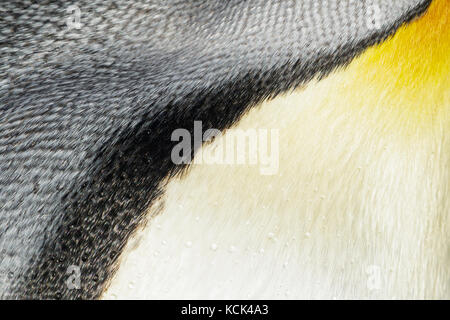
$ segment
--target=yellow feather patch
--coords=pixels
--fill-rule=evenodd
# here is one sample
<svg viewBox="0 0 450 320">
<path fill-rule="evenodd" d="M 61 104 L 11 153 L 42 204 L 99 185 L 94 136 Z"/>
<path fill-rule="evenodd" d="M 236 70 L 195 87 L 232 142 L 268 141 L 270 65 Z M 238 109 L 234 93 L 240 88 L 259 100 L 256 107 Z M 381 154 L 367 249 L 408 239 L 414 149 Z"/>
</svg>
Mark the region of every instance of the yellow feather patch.
<svg viewBox="0 0 450 320">
<path fill-rule="evenodd" d="M 360 85 L 370 86 L 367 91 L 376 95 L 381 93 L 389 95 L 380 97 L 381 103 L 371 103 L 372 107 L 381 108 L 387 117 L 400 117 L 409 124 L 404 128 L 410 133 L 414 131 L 417 126 L 438 125 L 435 120 L 440 117 L 449 118 L 441 113 L 449 112 L 450 96 L 449 90 L 450 86 L 450 2 L 446 0 L 434 0 L 425 16 L 400 29 L 391 40 L 366 51 L 364 55 L 354 62 L 348 70 L 345 85 L 351 85 L 357 90 Z"/>
</svg>

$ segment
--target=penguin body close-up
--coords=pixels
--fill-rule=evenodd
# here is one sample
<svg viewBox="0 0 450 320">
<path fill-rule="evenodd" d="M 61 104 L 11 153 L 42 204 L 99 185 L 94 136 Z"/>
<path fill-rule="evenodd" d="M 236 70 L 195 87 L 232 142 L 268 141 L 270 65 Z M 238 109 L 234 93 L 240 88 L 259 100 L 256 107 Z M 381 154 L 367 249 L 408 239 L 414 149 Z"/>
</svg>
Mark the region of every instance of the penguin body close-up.
<svg viewBox="0 0 450 320">
<path fill-rule="evenodd" d="M 0 297 L 4 299 L 392 299 L 450 299 L 450 63 L 449 0 L 388 0 L 208 1 L 120 1 L 74 1 L 29 5 L 26 0 L 7 3 L 0 19 L 0 42 L 6 44 L 0 54 Z"/>
</svg>

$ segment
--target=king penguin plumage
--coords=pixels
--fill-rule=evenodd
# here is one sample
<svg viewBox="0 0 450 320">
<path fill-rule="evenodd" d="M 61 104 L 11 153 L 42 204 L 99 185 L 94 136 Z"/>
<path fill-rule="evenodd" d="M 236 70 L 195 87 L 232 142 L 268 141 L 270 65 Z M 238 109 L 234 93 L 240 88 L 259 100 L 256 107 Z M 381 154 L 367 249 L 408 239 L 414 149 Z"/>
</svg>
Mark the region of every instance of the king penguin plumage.
<svg viewBox="0 0 450 320">
<path fill-rule="evenodd" d="M 22 0 L 5 4 L 0 26 L 0 86 L 0 276 L 1 299 L 47 298 L 91 299 L 136 298 L 296 299 L 300 298 L 377 299 L 450 299 L 450 72 L 449 0 L 352 0 L 162 1 L 57 1 L 52 4 L 32 4 Z M 236 132 L 268 132 L 274 162 L 270 174 L 261 174 L 261 167 L 253 163 L 209 164 L 198 160 L 205 154 L 216 154 Z M 191 163 L 174 164 L 175 130 L 195 136 L 194 123 L 201 122 L 203 131 L 217 129 L 222 133 L 213 140 L 190 148 Z"/>
</svg>

